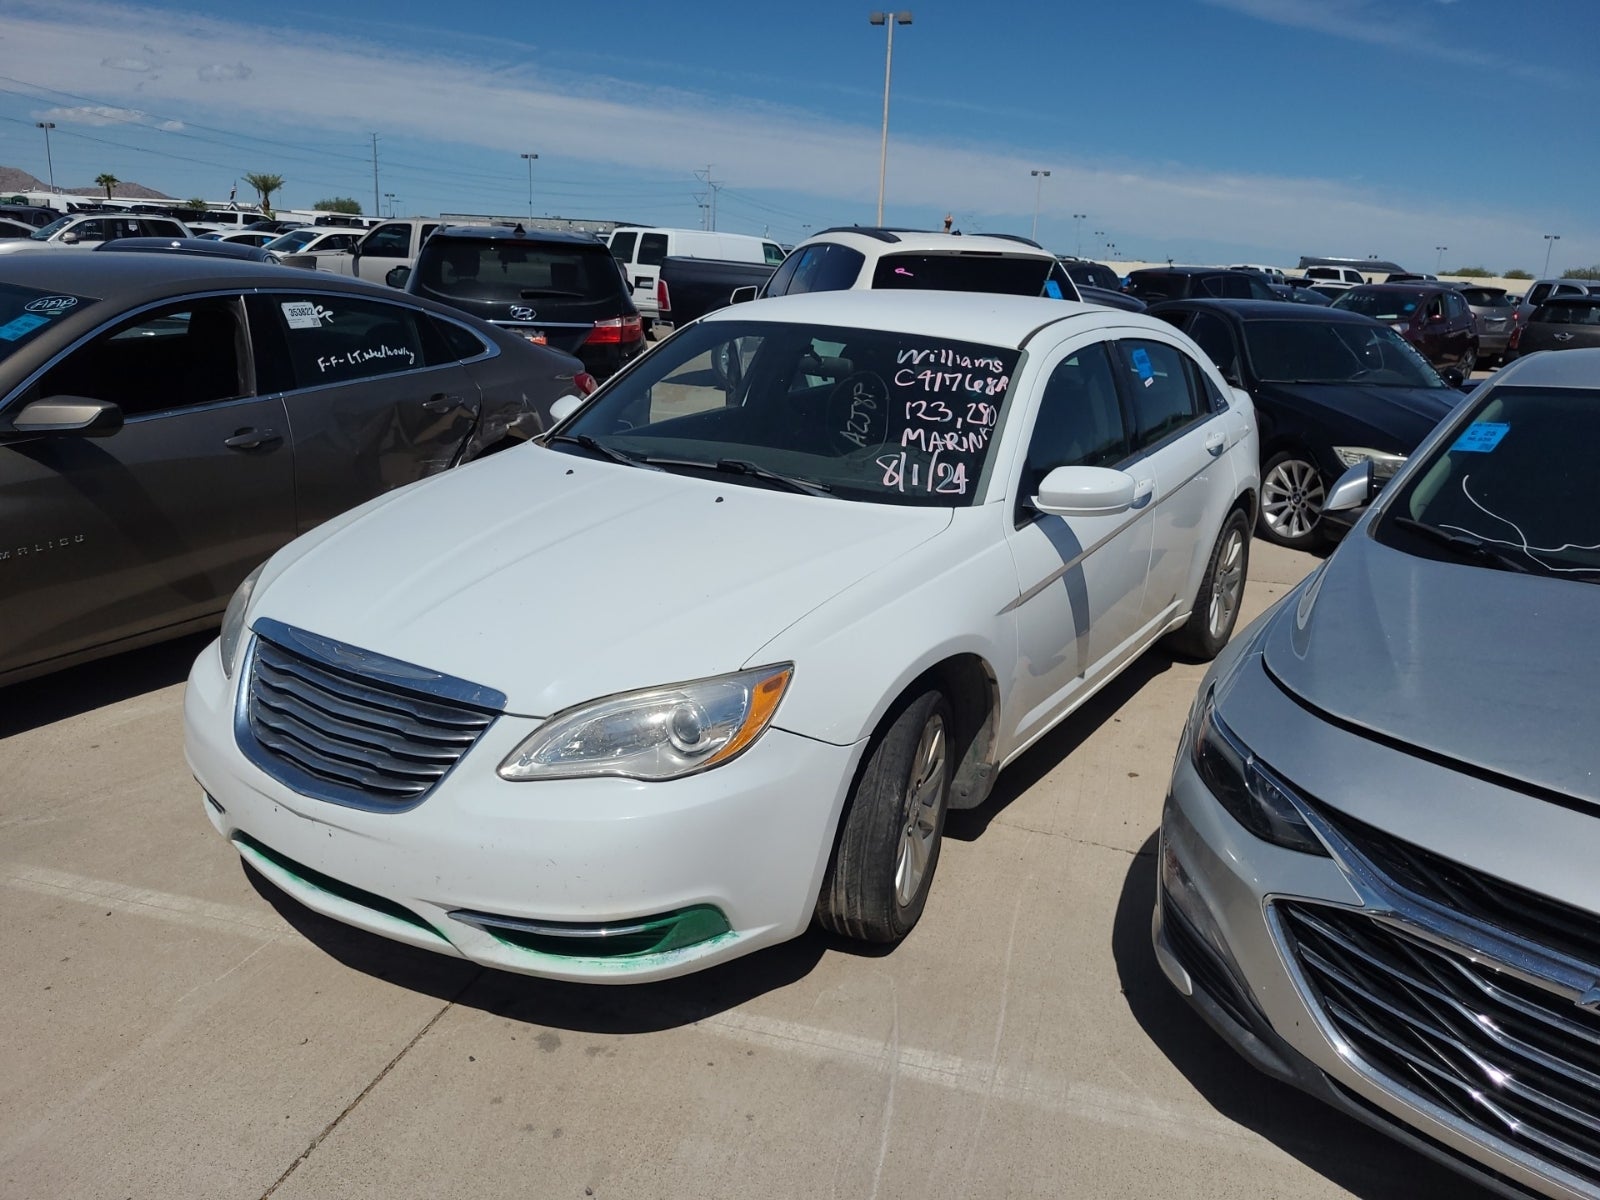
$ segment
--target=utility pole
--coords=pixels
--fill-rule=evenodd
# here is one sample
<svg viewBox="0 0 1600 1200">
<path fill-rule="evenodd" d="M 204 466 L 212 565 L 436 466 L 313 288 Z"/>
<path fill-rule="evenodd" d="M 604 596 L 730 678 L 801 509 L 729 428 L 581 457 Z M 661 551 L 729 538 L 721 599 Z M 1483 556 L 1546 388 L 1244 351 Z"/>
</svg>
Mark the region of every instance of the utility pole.
<svg viewBox="0 0 1600 1200">
<path fill-rule="evenodd" d="M 695 171 L 695 176 L 706 184 L 708 191 L 708 203 L 701 203 L 701 207 L 706 213 L 706 221 L 705 228 L 713 232 L 716 228 L 716 207 L 717 193 L 722 185 L 713 181 L 711 176 L 712 164 L 708 164 L 704 172 Z"/>
<path fill-rule="evenodd" d="M 51 156 L 49 131 L 56 127 L 55 122 L 41 121 L 36 122 L 36 126 L 44 131 L 44 137 L 47 156 L 47 167 L 50 189 L 53 195 L 56 191 L 53 175 L 53 160 Z"/>
<path fill-rule="evenodd" d="M 381 217 L 382 213 L 380 202 L 380 194 L 378 156 L 378 134 L 374 131 L 371 135 L 372 145 L 374 197 L 373 215 Z"/>
</svg>

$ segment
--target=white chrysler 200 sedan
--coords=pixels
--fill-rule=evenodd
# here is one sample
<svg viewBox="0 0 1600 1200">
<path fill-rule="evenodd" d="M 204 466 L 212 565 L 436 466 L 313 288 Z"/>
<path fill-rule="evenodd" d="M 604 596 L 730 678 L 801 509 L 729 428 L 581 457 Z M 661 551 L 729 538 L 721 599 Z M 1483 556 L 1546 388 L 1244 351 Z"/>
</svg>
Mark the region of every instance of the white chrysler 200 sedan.
<svg viewBox="0 0 1600 1200">
<path fill-rule="evenodd" d="M 681 331 L 608 383 L 540 445 L 529 445 L 389 494 L 326 523 L 278 553 L 243 584 L 191 675 L 185 705 L 187 754 L 213 825 L 258 873 L 314 910 L 387 937 L 511 971 L 575 980 L 636 981 L 681 974 L 797 936 L 813 921 L 850 938 L 892 943 L 917 923 L 936 867 L 946 810 L 981 805 L 1000 771 L 1164 634 L 1185 654 L 1213 657 L 1230 636 L 1242 592 L 1258 484 L 1254 413 L 1182 332 L 1141 315 L 1047 299 L 947 293 L 808 294 L 726 308 Z"/>
</svg>

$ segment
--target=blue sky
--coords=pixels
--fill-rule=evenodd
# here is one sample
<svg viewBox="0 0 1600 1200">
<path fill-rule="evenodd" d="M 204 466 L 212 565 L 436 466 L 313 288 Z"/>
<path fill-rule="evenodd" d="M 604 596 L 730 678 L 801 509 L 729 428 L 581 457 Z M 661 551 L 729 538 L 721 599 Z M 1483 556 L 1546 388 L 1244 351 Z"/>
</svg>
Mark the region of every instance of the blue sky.
<svg viewBox="0 0 1600 1200">
<path fill-rule="evenodd" d="M 914 24 L 896 29 L 885 222 L 934 228 L 947 212 L 964 231 L 1030 232 L 1037 198 L 1039 239 L 1058 251 L 1125 259 L 1294 263 L 1300 254 L 1378 255 L 1420 270 L 1471 264 L 1542 271 L 1547 234 L 1557 234 L 1551 269 L 1600 263 L 1600 140 L 1594 131 L 1600 3 L 1589 0 L 1073 0 L 1002 5 L 913 3 Z M 865 4 L 648 3 L 422 5 L 399 0 L 230 6 L 10 0 L 0 34 L 0 163 L 47 175 L 40 120 L 49 120 L 56 182 L 82 185 L 104 170 L 178 196 L 223 197 L 245 171 L 282 174 L 281 208 L 340 194 L 373 206 L 372 131 L 378 138 L 379 206 L 407 213 L 528 211 L 527 152 L 532 152 L 535 212 L 699 227 L 709 165 L 720 228 L 798 241 L 809 229 L 875 220 L 885 40 Z"/>
</svg>

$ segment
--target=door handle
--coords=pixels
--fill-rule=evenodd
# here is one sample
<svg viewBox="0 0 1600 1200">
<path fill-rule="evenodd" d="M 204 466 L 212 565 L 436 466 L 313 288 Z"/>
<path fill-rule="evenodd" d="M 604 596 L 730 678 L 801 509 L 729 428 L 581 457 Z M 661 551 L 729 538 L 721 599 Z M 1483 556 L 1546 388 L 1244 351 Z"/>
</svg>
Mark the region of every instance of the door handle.
<svg viewBox="0 0 1600 1200">
<path fill-rule="evenodd" d="M 278 444 L 282 439 L 276 432 L 270 429 L 257 430 L 252 428 L 244 428 L 224 440 L 223 445 L 231 449 L 248 450 Z"/>
<path fill-rule="evenodd" d="M 1219 456 L 1224 449 L 1225 437 L 1224 433 L 1220 431 L 1214 431 L 1205 438 L 1204 445 L 1207 452 L 1213 456 Z"/>
<path fill-rule="evenodd" d="M 432 396 L 421 404 L 426 411 L 438 413 L 445 413 L 461 406 L 464 402 L 460 396 L 444 393 L 440 393 Z"/>
</svg>

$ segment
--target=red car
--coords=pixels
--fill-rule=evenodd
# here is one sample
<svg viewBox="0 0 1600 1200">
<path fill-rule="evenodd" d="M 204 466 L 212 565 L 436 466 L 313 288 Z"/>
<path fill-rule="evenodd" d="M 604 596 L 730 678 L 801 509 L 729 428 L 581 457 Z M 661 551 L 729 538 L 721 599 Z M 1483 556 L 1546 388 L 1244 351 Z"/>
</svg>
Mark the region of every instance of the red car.
<svg viewBox="0 0 1600 1200">
<path fill-rule="evenodd" d="M 1413 283 L 1371 284 L 1350 288 L 1334 301 L 1333 306 L 1366 315 L 1390 325 L 1440 372 L 1450 367 L 1459 371 L 1465 381 L 1476 366 L 1479 344 L 1475 318 L 1464 297 L 1453 287 Z"/>
</svg>

